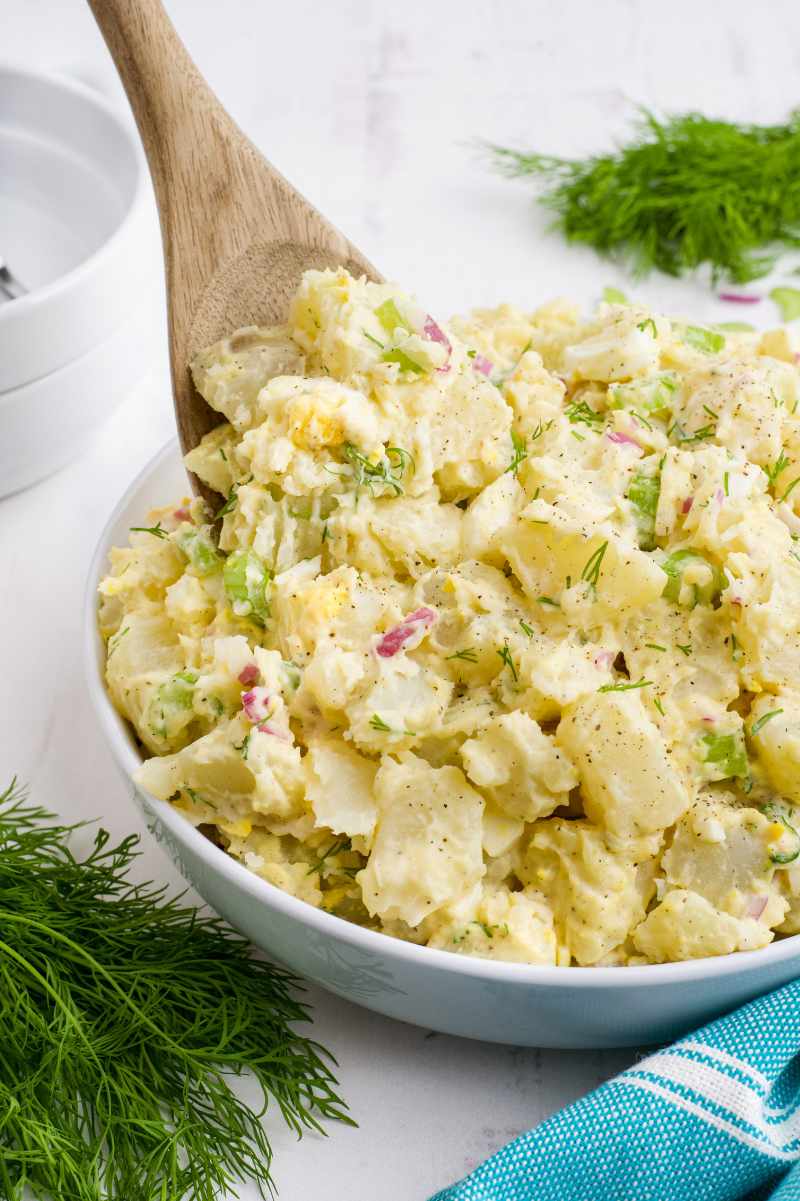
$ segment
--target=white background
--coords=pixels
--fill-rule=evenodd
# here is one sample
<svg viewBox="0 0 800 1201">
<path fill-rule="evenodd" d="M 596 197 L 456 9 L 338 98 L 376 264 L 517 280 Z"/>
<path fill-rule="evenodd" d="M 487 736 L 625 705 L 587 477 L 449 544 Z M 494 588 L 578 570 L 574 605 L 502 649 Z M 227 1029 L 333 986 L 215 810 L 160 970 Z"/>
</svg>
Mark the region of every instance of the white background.
<svg viewBox="0 0 800 1201">
<path fill-rule="evenodd" d="M 416 290 L 430 312 L 443 313 L 506 299 L 532 307 L 552 294 L 568 294 L 592 305 L 605 284 L 617 283 L 648 300 L 701 317 L 737 319 L 701 282 L 649 281 L 633 286 L 619 271 L 549 235 L 525 185 L 493 177 L 475 144 L 481 138 L 567 155 L 602 149 L 623 134 L 638 104 L 764 122 L 781 120 L 800 98 L 800 8 L 794 0 L 670 0 L 481 0 L 330 0 L 170 0 L 168 9 L 202 70 L 234 116 L 270 159 L 385 272 Z M 35 798 L 68 818 L 98 816 L 115 835 L 142 828 L 125 785 L 119 780 L 93 720 L 83 682 L 78 616 L 89 556 L 107 514 L 130 480 L 173 431 L 163 343 L 152 346 L 146 379 L 73 465 L 34 489 L 0 502 L 0 783 L 15 773 L 31 783 Z M 634 1053 L 541 1052 L 463 1042 L 393 1023 L 313 990 L 317 1036 L 338 1055 L 342 1088 L 361 1127 L 296 1142 L 277 1130 L 276 1172 L 282 1201 L 422 1201 L 513 1136 L 631 1062 Z M 0 55 L 69 72 L 114 94 L 119 88 L 99 37 L 81 0 L 5 0 Z M 177 879 L 164 855 L 146 834 L 141 872 L 159 879 Z M 775 320 L 767 300 L 755 319 Z"/>
</svg>

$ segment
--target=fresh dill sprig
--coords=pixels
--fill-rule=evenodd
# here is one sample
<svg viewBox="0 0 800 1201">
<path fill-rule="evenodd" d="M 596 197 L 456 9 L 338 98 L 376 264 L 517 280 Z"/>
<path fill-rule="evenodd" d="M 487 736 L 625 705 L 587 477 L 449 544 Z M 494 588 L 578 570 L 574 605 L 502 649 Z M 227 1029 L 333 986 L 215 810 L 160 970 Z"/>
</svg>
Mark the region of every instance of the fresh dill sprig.
<svg viewBox="0 0 800 1201">
<path fill-rule="evenodd" d="M 379 732 L 392 733 L 392 729 L 377 713 L 372 715 L 368 724 L 373 729 Z"/>
<path fill-rule="evenodd" d="M 376 487 L 387 488 L 394 496 L 401 496 L 404 491 L 402 480 L 409 469 L 412 475 L 416 467 L 413 456 L 407 451 L 399 447 L 387 447 L 384 454 L 378 461 L 374 462 L 349 441 L 343 445 L 343 453 L 351 470 L 353 482 L 357 492 L 365 486 L 374 497 Z"/>
<path fill-rule="evenodd" d="M 161 526 L 161 522 L 159 520 L 154 527 L 130 527 L 130 532 L 141 532 L 151 534 L 151 535 L 160 539 L 167 539 L 169 536 L 168 532 Z"/>
<path fill-rule="evenodd" d="M 589 584 L 592 588 L 596 588 L 598 583 L 604 557 L 608 547 L 608 542 L 606 541 L 592 554 L 585 564 L 581 574 L 581 579 Z"/>
<path fill-rule="evenodd" d="M 251 956 L 251 947 L 217 918 L 205 917 L 153 884 L 133 884 L 127 874 L 138 853 L 135 835 L 113 846 L 107 832 L 98 829 L 91 851 L 80 856 L 68 846 L 75 827 L 60 825 L 50 813 L 29 803 L 13 781 L 0 797 L 0 1196 L 11 1201 L 27 1195 L 84 1201 L 181 1201 L 215 1201 L 247 1177 L 256 1181 L 263 1198 L 273 1193 L 272 1149 L 261 1115 L 275 1104 L 292 1131 L 322 1130 L 321 1119 L 348 1119 L 323 1049 L 297 1031 L 296 1023 L 309 1021 L 308 1009 L 292 995 L 296 980 L 282 969 Z M 236 1097 L 229 1082 L 247 1070 L 254 1076 L 263 1099 L 258 1112 Z"/>
<path fill-rule="evenodd" d="M 781 708 L 767 712 L 753 723 L 749 732 L 751 738 L 756 737 L 764 726 L 771 720 L 785 711 Z"/>
<path fill-rule="evenodd" d="M 631 139 L 619 149 L 578 161 L 497 146 L 488 147 L 494 165 L 509 176 L 531 176 L 539 190 L 538 200 L 554 213 L 554 225 L 569 241 L 590 245 L 599 253 L 623 259 L 638 276 L 655 269 L 676 277 L 708 263 L 715 281 L 726 277 L 740 283 L 763 276 L 774 266 L 782 249 L 800 246 L 800 192 L 794 184 L 800 174 L 800 110 L 792 113 L 786 123 L 772 126 L 740 125 L 691 113 L 660 118 L 643 109 Z"/>
<path fill-rule="evenodd" d="M 518 673 L 507 640 L 503 647 L 497 650 L 497 654 L 503 662 L 504 666 L 508 668 L 512 676 L 514 683 L 518 683 Z"/>
<path fill-rule="evenodd" d="M 565 413 L 571 424 L 581 423 L 585 424 L 594 430 L 605 423 L 605 419 L 604 415 L 591 408 L 585 401 L 578 402 L 574 401 L 568 404 L 565 409 Z"/>
<path fill-rule="evenodd" d="M 640 689 L 651 686 L 653 682 L 642 678 L 635 682 L 621 682 L 604 685 L 598 688 L 598 692 L 602 693 L 615 692 L 622 692 Z"/>
<path fill-rule="evenodd" d="M 445 657 L 448 660 L 456 660 L 473 663 L 477 663 L 478 660 L 476 651 L 472 648 L 465 648 Z"/>
<path fill-rule="evenodd" d="M 516 477 L 518 473 L 520 465 L 528 456 L 528 452 L 525 439 L 515 431 L 511 430 L 511 438 L 513 454 L 509 465 L 505 468 L 505 473 L 511 473 Z"/>
<path fill-rule="evenodd" d="M 782 449 L 775 463 L 762 468 L 766 475 L 771 486 L 774 486 L 778 478 L 786 469 L 790 465 L 790 461 L 786 456 Z"/>
<path fill-rule="evenodd" d="M 350 846 L 350 840 L 346 838 L 344 839 L 334 840 L 325 852 L 310 864 L 306 875 L 311 875 L 316 871 L 320 871 L 326 864 L 329 858 L 343 850 L 348 850 Z"/>
</svg>

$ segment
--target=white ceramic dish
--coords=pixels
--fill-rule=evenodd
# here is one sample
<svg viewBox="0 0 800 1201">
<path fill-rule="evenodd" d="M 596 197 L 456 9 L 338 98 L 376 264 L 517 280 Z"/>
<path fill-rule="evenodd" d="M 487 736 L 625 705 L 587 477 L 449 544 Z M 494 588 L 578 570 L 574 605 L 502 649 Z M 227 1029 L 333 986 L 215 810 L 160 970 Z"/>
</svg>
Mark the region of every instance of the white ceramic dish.
<svg viewBox="0 0 800 1201">
<path fill-rule="evenodd" d="M 664 1041 L 795 977 L 800 971 L 800 936 L 783 939 L 760 951 L 684 963 L 625 968 L 553 968 L 491 962 L 408 944 L 358 927 L 307 905 L 259 879 L 203 837 L 173 808 L 131 785 L 131 790 L 148 817 L 150 825 L 181 871 L 210 905 L 268 953 L 291 968 L 349 1000 L 401 1020 L 446 1033 L 511 1044 L 568 1048 L 594 1048 L 649 1044 Z M 126 542 L 130 525 L 140 524 L 149 509 L 185 494 L 187 485 L 175 444 L 168 445 L 130 486 L 109 520 L 96 551 L 89 575 L 84 619 L 89 690 L 105 737 L 124 778 L 129 781 L 140 760 L 131 729 L 110 704 L 103 682 L 103 646 L 96 627 L 96 585 L 105 572 L 108 548 Z"/>
<path fill-rule="evenodd" d="M 79 455 L 96 427 L 102 424 L 138 383 L 148 368 L 148 348 L 158 344 L 158 316 L 151 307 L 140 302 L 138 308 L 103 341 L 78 358 L 45 376 L 0 394 L 0 497 L 15 492 L 46 477 Z"/>
<path fill-rule="evenodd" d="M 0 252 L 29 292 L 15 302 L 0 304 L 0 394 L 50 374 L 106 340 L 148 296 L 152 305 L 159 275 L 156 225 L 143 157 L 132 123 L 125 120 L 100 94 L 77 81 L 0 64 Z"/>
</svg>

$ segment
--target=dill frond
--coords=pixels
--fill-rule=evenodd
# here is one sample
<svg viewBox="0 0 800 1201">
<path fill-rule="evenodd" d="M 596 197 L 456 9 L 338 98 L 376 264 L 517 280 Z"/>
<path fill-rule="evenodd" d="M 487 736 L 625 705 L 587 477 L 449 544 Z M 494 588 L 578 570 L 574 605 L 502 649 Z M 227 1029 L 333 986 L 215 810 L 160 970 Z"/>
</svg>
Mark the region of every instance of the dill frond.
<svg viewBox="0 0 800 1201">
<path fill-rule="evenodd" d="M 643 109 L 631 140 L 615 151 L 576 161 L 493 145 L 488 148 L 494 166 L 508 175 L 532 177 L 539 190 L 538 200 L 554 213 L 554 225 L 568 241 L 587 244 L 601 254 L 621 259 L 639 277 L 655 269 L 676 277 L 708 263 L 715 282 L 725 278 L 741 284 L 769 273 L 783 250 L 800 246 L 800 192 L 795 183 L 800 174 L 800 109 L 792 113 L 785 124 L 768 126 L 740 125 L 694 113 L 667 116 L 662 120 Z"/>
<path fill-rule="evenodd" d="M 293 996 L 296 980 L 284 970 L 251 956 L 251 947 L 217 918 L 203 916 L 153 884 L 133 884 L 126 876 L 139 851 L 133 835 L 114 846 L 101 828 L 89 853 L 79 858 L 68 847 L 74 827 L 61 825 L 44 809 L 31 805 L 14 782 L 0 796 L 0 1153 L 0 1197 L 16 1201 L 27 1187 L 31 1195 L 82 1201 L 216 1200 L 250 1177 L 265 1197 L 273 1193 L 272 1149 L 260 1116 L 274 1105 L 293 1131 L 322 1130 L 321 1119 L 348 1119 L 324 1050 L 294 1028 L 309 1019 L 308 1008 Z M 229 1083 L 247 1070 L 255 1077 L 263 1099 L 258 1113 L 238 1098 Z"/>
</svg>

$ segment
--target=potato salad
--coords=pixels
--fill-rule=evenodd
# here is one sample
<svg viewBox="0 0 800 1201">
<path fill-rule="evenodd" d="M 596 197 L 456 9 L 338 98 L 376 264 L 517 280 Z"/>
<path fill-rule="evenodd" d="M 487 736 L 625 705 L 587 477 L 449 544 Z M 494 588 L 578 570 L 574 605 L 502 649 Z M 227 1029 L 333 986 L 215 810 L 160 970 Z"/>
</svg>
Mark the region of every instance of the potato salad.
<svg viewBox="0 0 800 1201">
<path fill-rule="evenodd" d="M 215 513 L 199 499 L 181 500 L 142 518 L 100 585 L 108 689 L 143 746 L 139 785 L 180 811 L 253 873 L 309 904 L 376 931 L 457 954 L 541 965 L 624 965 L 683 960 L 764 947 L 777 935 L 800 932 L 800 607 L 800 348 L 788 329 L 705 328 L 628 304 L 604 303 L 588 317 L 564 301 L 528 313 L 508 305 L 440 323 L 400 289 L 331 271 L 308 271 L 282 328 L 243 328 L 193 361 L 193 380 L 221 421 L 186 458 L 187 467 L 224 499 Z"/>
</svg>

